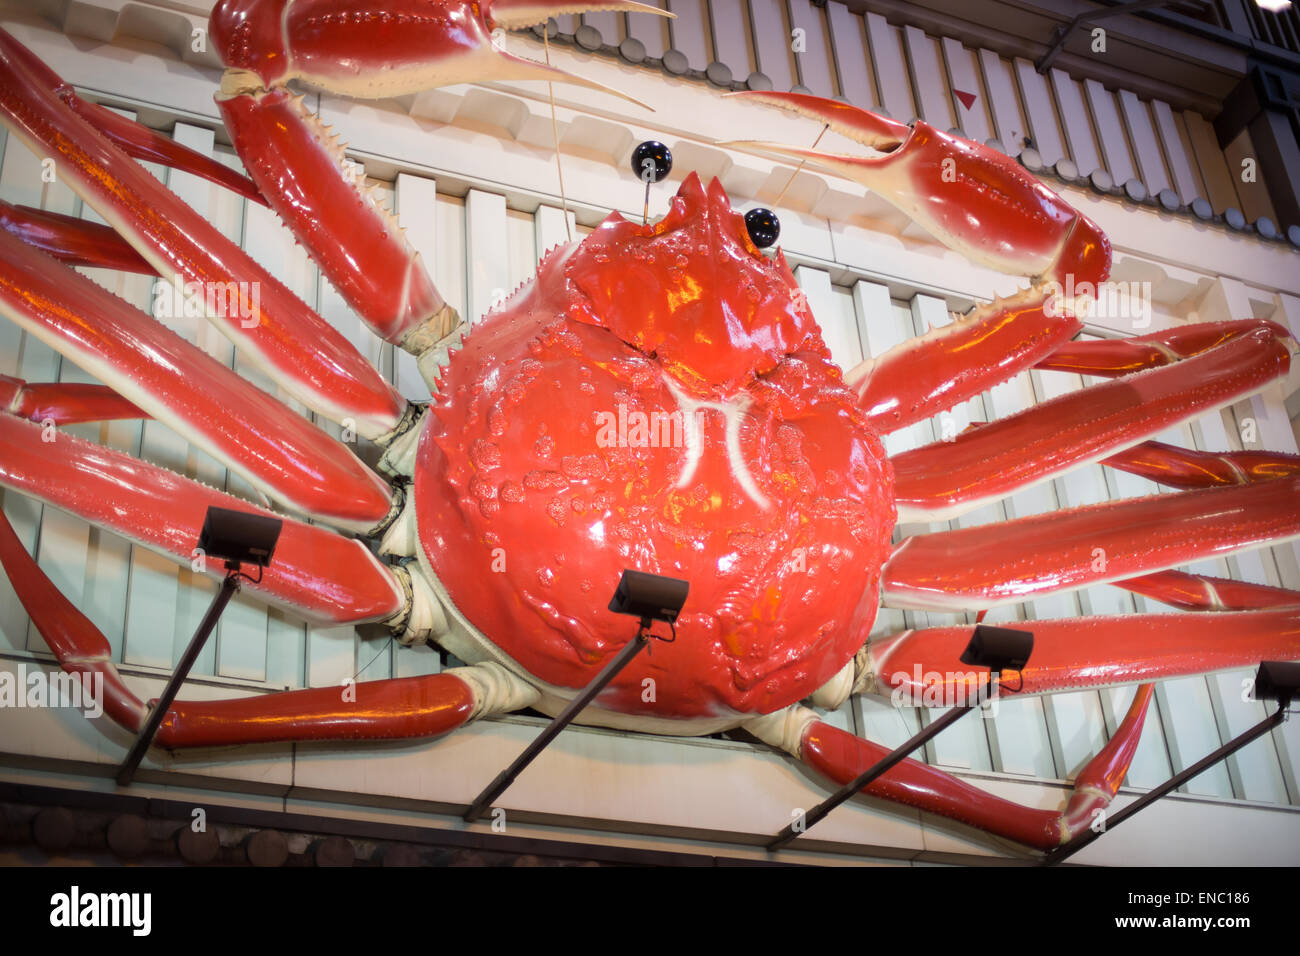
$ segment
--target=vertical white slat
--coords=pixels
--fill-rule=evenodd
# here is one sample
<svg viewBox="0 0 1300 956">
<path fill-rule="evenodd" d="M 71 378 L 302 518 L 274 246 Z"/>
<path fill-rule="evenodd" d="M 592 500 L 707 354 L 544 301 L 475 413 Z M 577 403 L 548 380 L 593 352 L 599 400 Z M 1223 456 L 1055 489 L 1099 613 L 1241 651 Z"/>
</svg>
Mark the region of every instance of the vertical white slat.
<svg viewBox="0 0 1300 956">
<path fill-rule="evenodd" d="M 1170 183 L 1147 103 L 1138 99 L 1136 94 L 1127 90 L 1119 90 L 1119 96 L 1122 116 L 1133 145 L 1133 151 L 1142 181 L 1152 196 L 1169 187 Z"/>
<path fill-rule="evenodd" d="M 1084 83 L 1086 96 L 1097 128 L 1097 138 L 1100 144 L 1107 171 L 1118 186 L 1137 176 L 1127 137 L 1113 94 L 1104 88 L 1100 82 L 1088 78 Z"/>
<path fill-rule="evenodd" d="M 831 97 L 836 93 L 834 80 L 832 76 L 832 62 L 826 34 L 826 22 L 821 9 L 816 8 L 807 0 L 788 0 L 792 29 L 804 30 L 805 53 L 795 53 L 802 75 L 803 85 L 819 96 Z"/>
<path fill-rule="evenodd" d="M 538 258 L 535 236 L 536 229 L 535 220 L 532 215 L 516 210 L 507 210 L 507 238 L 506 257 L 508 265 L 508 294 L 512 295 L 525 283 L 532 280 L 536 273 Z"/>
<path fill-rule="evenodd" d="M 865 323 L 865 330 L 860 332 L 865 348 L 871 358 L 878 357 L 894 346 L 912 337 L 913 326 L 910 311 L 898 309 L 889 296 L 887 287 L 861 281 L 854 284 L 855 303 L 859 320 Z M 883 436 L 888 454 L 893 455 L 921 444 L 919 433 L 913 434 L 918 426 L 914 426 Z"/>
<path fill-rule="evenodd" d="M 466 221 L 467 277 L 469 321 L 476 322 L 488 311 L 503 300 L 509 290 L 508 264 L 500 253 L 507 246 L 506 225 L 506 204 L 504 196 L 471 189 L 467 194 L 465 203 Z"/>
<path fill-rule="evenodd" d="M 846 6 L 836 3 L 827 3 L 826 10 L 829 21 L 828 30 L 835 54 L 841 83 L 841 95 L 854 105 L 866 109 L 875 108 L 879 101 L 866 37 L 864 20 L 860 14 L 849 11 Z"/>
<path fill-rule="evenodd" d="M 261 681 L 266 678 L 268 630 L 266 606 L 260 600 L 247 598 L 241 594 L 231 601 L 221 618 L 217 643 L 216 671 L 219 676 Z"/>
<path fill-rule="evenodd" d="M 572 211 L 567 212 L 568 230 L 566 231 L 565 220 L 566 214 L 562 209 L 541 204 L 534 214 L 535 246 L 539 259 L 556 247 L 569 241 L 570 234 L 575 241 L 580 238 L 575 228 L 576 224 Z"/>
<path fill-rule="evenodd" d="M 890 24 L 880 14 L 868 12 L 864 14 L 873 63 L 873 71 L 878 83 L 882 104 L 892 118 L 907 123 L 916 116 L 903 48 L 902 30 Z"/>
<path fill-rule="evenodd" d="M 712 34 L 715 59 L 730 68 L 734 80 L 743 82 L 753 70 L 747 39 L 749 35 L 749 27 L 747 19 L 747 9 L 742 0 L 712 0 L 709 5 L 712 21 Z"/>
<path fill-rule="evenodd" d="M 1095 130 L 1085 103 L 1080 83 L 1060 69 L 1052 69 L 1050 73 L 1052 86 L 1060 113 L 1062 131 L 1065 138 L 1065 149 L 1081 175 L 1086 177 L 1103 165 L 1097 143 Z"/>
<path fill-rule="evenodd" d="M 457 310 L 465 322 L 471 321 L 468 303 L 468 293 L 466 257 L 466 205 L 463 199 L 439 194 L 435 211 L 439 250 L 437 260 L 430 264 L 434 280 L 443 298 Z"/>
<path fill-rule="evenodd" d="M 1019 154 L 1028 135 L 1028 125 L 1022 113 L 1011 63 L 992 51 L 981 49 L 979 53 L 979 61 L 989 99 L 989 104 L 997 137 L 1010 155 L 1015 156 Z"/>
<path fill-rule="evenodd" d="M 668 48 L 667 39 L 667 18 L 651 14 L 640 14 L 632 13 L 626 15 L 627 35 L 641 42 L 644 46 L 648 57 L 659 59 Z M 646 0 L 650 5 L 666 9 L 666 0 Z"/>
<path fill-rule="evenodd" d="M 403 172 L 397 174 L 395 185 L 395 206 L 398 220 L 414 250 L 419 254 L 427 270 L 439 255 L 436 212 L 437 204 L 436 180 Z M 431 393 L 417 366 L 417 357 L 399 348 L 395 353 L 394 383 L 401 394 L 410 401 L 419 402 L 430 400 Z"/>
<path fill-rule="evenodd" d="M 1238 204 L 1234 180 L 1211 123 L 1197 113 L 1186 111 L 1181 114 L 1185 122 L 1194 159 L 1207 192 L 1207 198 L 1216 214 L 1222 214 L 1224 210 Z"/>
<path fill-rule="evenodd" d="M 1045 77 L 1037 72 L 1033 63 L 1022 58 L 1015 58 L 1015 72 L 1029 119 L 1030 131 L 1035 147 L 1047 166 L 1052 166 L 1065 155 L 1062 137 L 1055 107 Z"/>
<path fill-rule="evenodd" d="M 402 677 L 422 676 L 441 672 L 440 656 L 436 648 L 426 645 L 415 645 L 404 647 L 399 645 L 393 652 L 393 677 Z"/>
<path fill-rule="evenodd" d="M 956 39 L 944 37 L 940 42 L 952 89 L 953 108 L 957 118 L 956 124 L 966 137 L 978 143 L 984 143 L 994 135 L 989 108 L 989 101 L 980 78 L 976 54 Z M 976 97 L 969 108 L 956 97 L 957 91 L 972 94 Z"/>
<path fill-rule="evenodd" d="M 574 34 L 580 24 L 580 19 L 578 15 L 574 14 L 562 14 L 551 18 L 556 20 L 558 27 L 559 33 L 569 36 Z"/>
<path fill-rule="evenodd" d="M 808 304 L 821 330 L 822 336 L 837 364 L 846 371 L 860 363 L 862 356 L 861 344 L 857 341 L 857 330 L 851 316 L 842 315 L 839 301 L 833 292 L 829 274 L 825 271 L 800 265 L 795 268 L 795 278 L 807 298 Z"/>
<path fill-rule="evenodd" d="M 950 85 L 940 57 L 939 41 L 913 26 L 908 25 L 903 28 L 904 46 L 915 91 L 918 111 L 922 119 L 939 129 L 945 131 L 957 125 Z"/>
<path fill-rule="evenodd" d="M 770 79 L 776 91 L 789 91 L 794 83 L 790 32 L 786 23 L 783 0 L 749 0 L 749 5 L 752 33 L 759 64 L 758 69 Z"/>
<path fill-rule="evenodd" d="M 267 619 L 267 651 L 265 680 L 268 685 L 283 689 L 299 688 L 305 686 L 305 661 L 306 627 L 302 622 L 278 608 L 268 608 Z"/>
<path fill-rule="evenodd" d="M 357 666 L 357 642 L 354 628 L 346 626 L 322 627 L 307 625 L 306 680 L 308 687 L 337 687 L 342 694 L 344 680 L 354 677 Z"/>
<path fill-rule="evenodd" d="M 1168 104 L 1156 99 L 1152 104 L 1155 122 L 1155 128 L 1170 170 L 1174 188 L 1184 203 L 1189 203 L 1202 194 L 1202 189 L 1192 161 L 1185 148 L 1183 138 L 1177 126 L 1173 112 Z"/>
<path fill-rule="evenodd" d="M 704 71 L 711 59 L 707 41 L 708 36 L 703 5 L 703 0 L 668 0 L 668 8 L 677 16 L 668 23 L 674 47 L 684 54 L 692 70 Z"/>
</svg>

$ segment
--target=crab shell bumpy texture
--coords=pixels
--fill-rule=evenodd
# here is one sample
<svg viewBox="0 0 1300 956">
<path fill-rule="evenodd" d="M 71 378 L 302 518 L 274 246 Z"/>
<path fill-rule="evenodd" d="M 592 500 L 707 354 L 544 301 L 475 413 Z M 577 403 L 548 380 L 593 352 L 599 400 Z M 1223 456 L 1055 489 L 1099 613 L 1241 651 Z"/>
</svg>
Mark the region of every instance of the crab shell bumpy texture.
<svg viewBox="0 0 1300 956">
<path fill-rule="evenodd" d="M 690 580 L 690 594 L 676 626 L 676 643 L 651 643 L 597 699 L 598 706 L 628 715 L 675 719 L 765 714 L 805 698 L 836 674 L 863 644 L 876 614 L 879 576 L 895 520 L 892 471 L 879 438 L 863 421 L 782 256 L 770 261 L 754 246 L 716 179 L 707 188 L 691 173 L 662 221 L 643 226 L 613 214 L 578 246 L 563 247 L 544 259 L 534 280 L 472 329 L 444 373 L 418 456 L 415 481 L 419 533 L 425 556 L 453 601 L 474 626 L 530 674 L 557 687 L 580 688 L 636 633 L 634 621 L 609 612 L 606 606 L 624 567 Z M 728 406 L 695 411 L 699 440 L 692 440 L 687 412 L 695 401 Z"/>
</svg>

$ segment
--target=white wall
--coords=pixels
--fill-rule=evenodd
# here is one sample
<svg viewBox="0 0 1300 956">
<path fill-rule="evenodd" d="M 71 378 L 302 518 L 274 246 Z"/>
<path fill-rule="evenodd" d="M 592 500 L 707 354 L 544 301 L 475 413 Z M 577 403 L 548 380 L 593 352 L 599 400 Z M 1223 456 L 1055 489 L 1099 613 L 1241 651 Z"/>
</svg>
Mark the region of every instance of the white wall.
<svg viewBox="0 0 1300 956">
<path fill-rule="evenodd" d="M 355 103 L 321 96 L 318 108 L 392 202 L 448 300 L 468 316 L 527 277 L 539 252 L 565 237 L 544 86 L 456 87 L 397 102 Z M 573 729 L 502 799 L 521 835 L 540 822 L 546 832 L 687 849 L 755 840 L 827 794 L 823 783 L 775 752 L 733 741 L 660 739 Z M 963 262 L 854 184 L 804 170 L 785 194 L 782 243 L 836 356 L 846 368 L 1015 283 Z M 658 107 L 653 115 L 599 93 L 556 87 L 565 184 L 582 233 L 612 208 L 639 216 L 642 186 L 627 169 L 631 150 L 643 138 L 663 139 L 678 158 L 672 182 L 654 188 L 651 214 L 662 213 L 673 188 L 691 168 L 720 176 L 738 209 L 774 200 L 793 170 L 715 143 L 744 137 L 810 144 L 819 126 L 717 97 L 707 86 L 552 47 L 555 63 L 625 90 Z M 258 791 L 291 810 L 332 802 L 425 811 L 467 803 L 536 730 L 526 718 L 480 724 L 441 740 L 363 748 L 319 745 L 152 756 L 143 787 L 191 787 L 227 803 Z M 142 694 L 155 693 L 206 606 L 213 585 L 82 521 L 7 493 L 4 510 L 45 571 L 107 633 L 116 659 Z M 1193 320 L 1271 316 L 1300 332 L 1300 270 L 1288 249 L 1071 190 L 1065 195 L 1107 229 L 1117 248 L 1116 276 L 1154 281 L 1157 327 Z M 1084 858 L 1102 862 L 1300 860 L 1300 735 L 1289 724 L 1126 825 L 1125 839 L 1098 841 Z M 1122 689 L 1004 703 L 996 720 L 968 718 L 930 747 L 925 758 L 1024 802 L 1056 807 L 1064 784 L 1113 731 L 1133 692 Z M 436 671 L 438 654 L 359 638 L 350 628 L 317 629 L 242 597 L 228 612 L 184 693 L 207 697 Z M 43 22 L 21 19 L 5 26 L 89 96 L 112 103 L 235 166 L 210 99 L 218 74 L 129 35 L 111 46 L 72 40 Z M 413 400 L 427 396 L 411 362 L 365 330 L 269 213 L 182 173 L 156 172 L 346 334 Z M 1163 683 L 1127 784 L 1150 787 L 1259 719 L 1264 707 L 1240 700 L 1242 672 Z M 0 711 L 0 776 L 11 779 L 102 777 L 124 752 L 126 737 L 65 712 Z M 865 803 L 841 808 L 816 831 L 817 840 L 858 855 L 933 858 L 1006 852 L 977 834 L 909 811 Z M 1157 491 L 1151 483 L 1093 466 L 949 524 L 958 526 Z M 249 489 L 166 427 L 151 422 L 77 427 L 72 431 L 243 495 Z M 1260 422 L 1260 447 L 1296 451 L 1282 402 L 1296 388 L 1296 375 L 1261 397 L 1171 432 L 1167 440 L 1199 448 L 1242 448 L 1238 421 L 1248 415 Z M 1085 384 L 1079 376 L 1031 372 L 953 410 L 957 424 L 1000 417 Z M 38 159 L 10 139 L 0 157 L 0 199 L 82 214 L 81 202 L 61 185 L 40 183 Z M 0 372 L 34 381 L 86 381 L 81 371 L 0 319 Z M 1143 599 L 1097 587 L 1000 611 L 994 621 L 1147 611 Z M 1300 589 L 1297 548 L 1288 546 L 1206 563 L 1197 570 Z M 0 580 L 0 667 L 51 659 L 4 581 Z M 830 719 L 889 745 L 916 730 L 918 714 L 857 700 Z M 882 611 L 875 633 L 957 621 L 956 615 Z M 147 308 L 149 280 L 96 273 L 114 291 Z M 178 330 L 229 363 L 233 358 L 225 339 L 192 321 Z M 938 419 L 890 437 L 891 453 L 937 438 Z M 1196 847 L 1170 848 L 1163 838 L 1193 831 L 1207 835 Z M 540 44 L 518 36 L 510 48 L 539 57 Z M 236 361 L 235 368 L 270 389 L 270 384 Z"/>
</svg>

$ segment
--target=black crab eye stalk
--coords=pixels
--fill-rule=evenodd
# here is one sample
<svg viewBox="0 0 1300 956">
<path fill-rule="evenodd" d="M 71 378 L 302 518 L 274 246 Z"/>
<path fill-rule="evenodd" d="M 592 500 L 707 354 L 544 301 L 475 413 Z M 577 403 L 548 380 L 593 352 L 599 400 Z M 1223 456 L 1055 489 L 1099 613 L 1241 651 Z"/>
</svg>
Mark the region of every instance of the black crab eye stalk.
<svg viewBox="0 0 1300 956">
<path fill-rule="evenodd" d="M 780 223 L 778 218 L 772 210 L 760 207 L 745 212 L 744 221 L 750 238 L 754 245 L 761 249 L 769 248 L 777 242 L 780 234 Z"/>
</svg>

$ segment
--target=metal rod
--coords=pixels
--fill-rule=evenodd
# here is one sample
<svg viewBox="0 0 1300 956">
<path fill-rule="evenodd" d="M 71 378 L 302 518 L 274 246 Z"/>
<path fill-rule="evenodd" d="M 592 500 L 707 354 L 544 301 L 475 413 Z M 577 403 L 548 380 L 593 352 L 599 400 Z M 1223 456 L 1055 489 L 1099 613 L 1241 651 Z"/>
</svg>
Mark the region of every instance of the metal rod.
<svg viewBox="0 0 1300 956">
<path fill-rule="evenodd" d="M 1087 11 L 1076 16 L 1066 23 L 1057 27 L 1054 33 L 1052 44 L 1044 55 L 1034 64 L 1038 73 L 1045 74 L 1050 69 L 1055 59 L 1062 51 L 1069 37 L 1079 25 L 1124 14 L 1140 12 L 1144 10 L 1168 5 L 1172 0 L 1136 0 L 1132 2 L 1102 10 Z"/>
<path fill-rule="evenodd" d="M 505 791 L 528 765 L 646 645 L 650 639 L 649 631 L 650 621 L 643 618 L 635 639 L 629 642 L 582 691 L 551 722 L 527 748 L 480 793 L 463 817 L 466 822 L 472 823 L 479 819 L 490 804 Z"/>
<path fill-rule="evenodd" d="M 153 740 L 181 685 L 184 681 L 229 601 L 240 588 L 238 577 L 233 571 L 227 575 L 203 618 L 147 720 L 126 757 L 118 769 L 116 779 L 118 786 L 126 786 L 130 784 L 137 769 Z"/>
<path fill-rule="evenodd" d="M 1105 817 L 1106 823 L 1103 831 L 1088 830 L 1048 854 L 1043 863 L 1048 866 L 1054 865 L 1073 855 L 1141 810 L 1282 723 L 1286 718 L 1287 704 L 1282 702 L 1277 712 L 1219 748 L 1198 762 L 1172 777 L 1164 784 L 1118 811 L 1112 816 Z"/>
<path fill-rule="evenodd" d="M 800 834 L 809 830 L 837 807 L 903 760 L 910 754 L 956 721 L 968 711 L 980 705 L 976 702 L 952 709 L 851 781 L 809 812 L 785 827 L 767 846 L 768 852 L 774 852 L 796 839 Z"/>
</svg>

